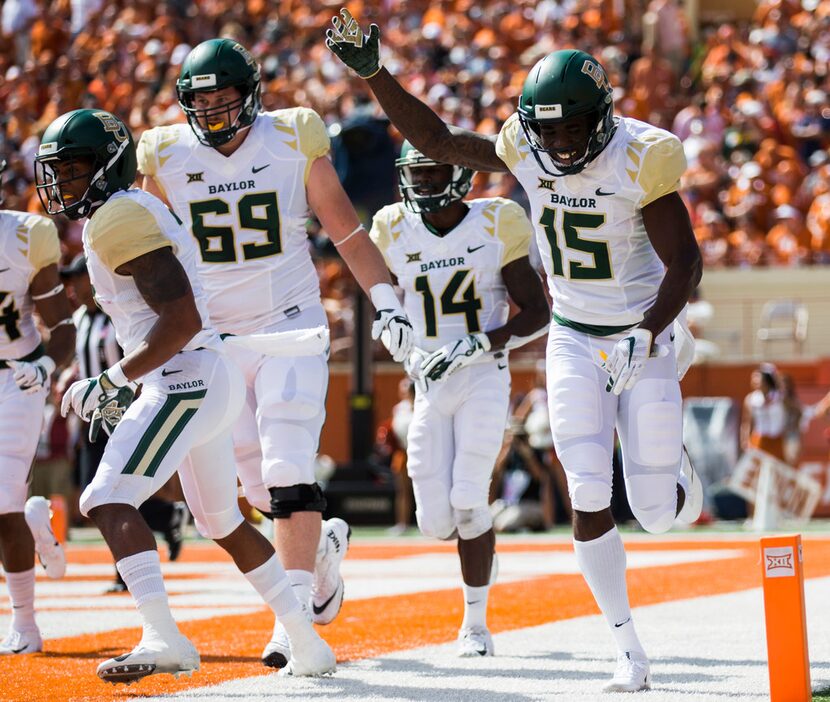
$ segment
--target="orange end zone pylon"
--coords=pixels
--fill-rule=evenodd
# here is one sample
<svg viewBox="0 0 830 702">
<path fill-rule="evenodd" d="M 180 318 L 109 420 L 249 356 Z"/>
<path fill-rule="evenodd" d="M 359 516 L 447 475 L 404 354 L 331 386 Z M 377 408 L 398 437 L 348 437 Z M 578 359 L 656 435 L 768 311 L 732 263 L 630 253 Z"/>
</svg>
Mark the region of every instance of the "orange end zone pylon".
<svg viewBox="0 0 830 702">
<path fill-rule="evenodd" d="M 764 538 L 760 539 L 761 549 L 764 599 L 771 702 L 810 702 L 812 698 L 806 620 L 801 535 L 789 535 Z"/>
</svg>

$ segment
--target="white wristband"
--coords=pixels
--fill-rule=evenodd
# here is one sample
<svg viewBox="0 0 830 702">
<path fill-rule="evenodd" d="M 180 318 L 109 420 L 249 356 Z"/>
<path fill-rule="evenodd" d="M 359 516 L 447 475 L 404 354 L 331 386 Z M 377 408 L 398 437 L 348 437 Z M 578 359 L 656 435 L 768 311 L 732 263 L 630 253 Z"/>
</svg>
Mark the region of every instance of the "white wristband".
<svg viewBox="0 0 830 702">
<path fill-rule="evenodd" d="M 123 387 L 129 384 L 129 380 L 126 376 L 122 368 L 121 361 L 108 368 L 105 372 L 110 381 L 117 387 Z"/>
<path fill-rule="evenodd" d="M 371 287 L 369 291 L 369 295 L 372 303 L 376 310 L 387 309 L 400 310 L 401 306 L 397 296 L 392 286 L 387 283 L 380 283 Z"/>
<path fill-rule="evenodd" d="M 51 357 L 44 355 L 36 361 L 46 372 L 46 376 L 47 378 L 52 375 L 56 368 L 56 363 Z"/>
</svg>

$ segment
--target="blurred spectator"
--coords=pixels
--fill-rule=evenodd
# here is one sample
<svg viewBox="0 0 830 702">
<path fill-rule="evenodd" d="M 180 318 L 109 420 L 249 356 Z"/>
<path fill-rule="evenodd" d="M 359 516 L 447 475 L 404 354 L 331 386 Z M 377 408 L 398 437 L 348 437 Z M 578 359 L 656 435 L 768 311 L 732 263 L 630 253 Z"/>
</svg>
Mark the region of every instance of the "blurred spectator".
<svg viewBox="0 0 830 702">
<path fill-rule="evenodd" d="M 746 451 L 749 447 L 760 449 L 781 460 L 785 461 L 784 446 L 784 439 L 787 422 L 787 412 L 780 389 L 780 383 L 775 366 L 764 362 L 751 375 L 751 392 L 745 397 L 741 428 L 741 448 Z"/>
<path fill-rule="evenodd" d="M 505 435 L 505 443 L 495 465 L 491 490 L 496 499 L 491 504 L 494 530 L 499 533 L 548 530 L 554 525 L 553 498 L 550 475 L 528 443 L 528 436 L 521 421 L 513 418 Z"/>
<path fill-rule="evenodd" d="M 804 408 L 798 397 L 794 380 L 791 374 L 781 374 L 780 379 L 782 401 L 785 409 L 784 452 L 786 463 L 797 468 L 799 462 L 801 451 Z"/>
</svg>

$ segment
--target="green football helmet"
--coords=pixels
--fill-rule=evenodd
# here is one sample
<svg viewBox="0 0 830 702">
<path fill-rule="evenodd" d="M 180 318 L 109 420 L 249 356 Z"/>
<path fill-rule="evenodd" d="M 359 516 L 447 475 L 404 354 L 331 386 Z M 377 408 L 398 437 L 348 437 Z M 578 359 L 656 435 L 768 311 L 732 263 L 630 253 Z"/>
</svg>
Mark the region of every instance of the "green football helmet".
<svg viewBox="0 0 830 702">
<path fill-rule="evenodd" d="M 248 50 L 236 41 L 226 38 L 206 40 L 193 48 L 184 61 L 176 86 L 179 102 L 195 135 L 201 144 L 215 148 L 231 141 L 241 129 L 250 127 L 261 109 L 260 88 L 260 69 Z M 239 99 L 223 105 L 206 109 L 199 109 L 194 106 L 195 95 L 199 92 L 213 92 L 234 86 L 240 93 Z M 232 119 L 231 113 L 238 110 L 238 115 Z"/>
<path fill-rule="evenodd" d="M 420 167 L 431 167 L 449 165 L 435 161 L 425 156 L 408 141 L 404 141 L 400 156 L 395 163 L 397 169 L 400 195 L 406 207 L 411 211 L 416 213 L 433 212 L 440 210 L 452 203 L 462 199 L 470 190 L 473 173 L 471 169 L 455 165 L 451 166 L 452 174 L 449 183 L 439 191 L 425 192 L 423 186 L 415 184 L 412 175 L 412 169 Z"/>
<path fill-rule="evenodd" d="M 604 69 L 590 54 L 576 50 L 560 50 L 549 54 L 534 65 L 524 83 L 518 106 L 519 119 L 529 144 L 538 163 L 545 172 L 553 176 L 572 175 L 581 171 L 602 152 L 615 132 L 616 126 L 613 111 L 613 91 Z M 556 156 L 563 150 L 555 151 L 545 144 L 543 136 L 544 127 L 582 116 L 586 120 L 587 134 L 585 141 L 568 147 L 569 152 L 577 154 L 564 161 Z M 548 169 L 547 159 L 552 163 L 554 170 Z"/>
<path fill-rule="evenodd" d="M 64 214 L 72 219 L 84 218 L 116 192 L 130 188 L 135 180 L 137 172 L 137 162 L 135 142 L 127 126 L 117 117 L 106 111 L 94 109 L 78 109 L 60 116 L 45 129 L 35 161 L 35 173 L 37 192 L 44 208 L 49 215 Z M 70 197 L 63 189 L 69 182 L 83 180 L 86 187 L 81 197 Z M 73 201 L 67 203 L 66 197 Z"/>
</svg>

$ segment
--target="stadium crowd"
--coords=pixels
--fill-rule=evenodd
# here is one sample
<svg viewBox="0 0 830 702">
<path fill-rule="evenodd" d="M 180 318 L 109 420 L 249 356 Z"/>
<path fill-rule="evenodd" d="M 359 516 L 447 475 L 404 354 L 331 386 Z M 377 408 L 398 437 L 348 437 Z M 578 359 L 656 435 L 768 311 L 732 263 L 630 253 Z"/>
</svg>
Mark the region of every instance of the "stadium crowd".
<svg viewBox="0 0 830 702">
<path fill-rule="evenodd" d="M 615 88 L 617 111 L 671 129 L 683 140 L 689 165 L 682 187 L 707 267 L 830 264 L 830 0 L 761 0 L 751 21 L 695 29 L 676 0 L 625 0 L 625 13 L 614 13 L 622 4 L 604 0 L 386 0 L 380 3 L 349 2 L 356 15 L 383 26 L 384 64 L 454 124 L 495 134 L 514 109 L 527 67 L 552 49 L 575 47 L 595 54 L 605 66 Z M 364 82 L 348 74 L 322 43 L 323 31 L 340 2 L 329 0 L 129 0 L 6 0 L 2 7 L 0 49 L 1 154 L 10 163 L 2 183 L 8 209 L 41 211 L 34 191 L 32 162 L 43 129 L 58 115 L 72 108 L 99 106 L 123 117 L 138 138 L 144 128 L 185 119 L 177 103 L 175 81 L 189 48 L 208 37 L 229 36 L 249 47 L 262 66 L 264 109 L 303 104 L 321 113 L 334 135 L 355 115 L 372 111 Z M 350 328 L 352 280 L 337 263 L 321 255 L 318 263 L 335 338 Z M 473 195 L 505 195 L 522 202 L 524 196 L 512 176 L 478 177 Z M 60 224 L 67 262 L 80 250 L 80 223 L 65 221 Z M 310 223 L 311 241 L 326 253 L 325 236 Z"/>
</svg>

